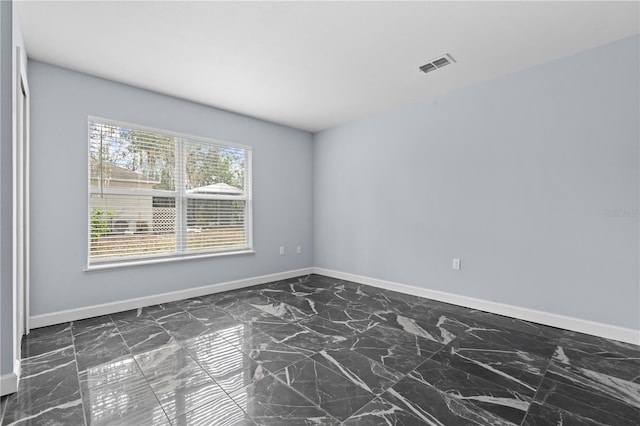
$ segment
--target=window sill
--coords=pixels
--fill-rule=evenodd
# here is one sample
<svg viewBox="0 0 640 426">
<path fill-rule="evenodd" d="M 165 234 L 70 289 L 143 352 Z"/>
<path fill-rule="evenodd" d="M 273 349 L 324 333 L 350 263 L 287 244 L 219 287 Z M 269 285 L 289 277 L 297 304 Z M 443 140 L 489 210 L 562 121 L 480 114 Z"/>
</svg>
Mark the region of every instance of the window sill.
<svg viewBox="0 0 640 426">
<path fill-rule="evenodd" d="M 185 261 L 228 256 L 252 254 L 257 253 L 251 249 L 246 250 L 215 253 L 198 254 L 178 256 L 159 258 L 140 259 L 130 260 L 123 260 L 111 262 L 107 262 L 90 265 L 83 269 L 84 272 L 89 272 L 130 267 Z"/>
</svg>

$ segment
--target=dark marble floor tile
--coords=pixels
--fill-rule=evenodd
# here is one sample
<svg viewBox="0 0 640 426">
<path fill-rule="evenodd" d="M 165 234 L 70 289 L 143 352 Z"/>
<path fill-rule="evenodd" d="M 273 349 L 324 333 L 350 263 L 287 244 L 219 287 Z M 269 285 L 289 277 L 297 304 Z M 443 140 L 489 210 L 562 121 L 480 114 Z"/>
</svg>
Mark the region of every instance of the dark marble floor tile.
<svg viewBox="0 0 640 426">
<path fill-rule="evenodd" d="M 155 319 L 141 308 L 117 313 L 111 315 L 111 319 L 120 332 L 125 332 L 140 327 L 157 325 Z"/>
<path fill-rule="evenodd" d="M 174 342 L 141 354 L 135 355 L 134 358 L 148 382 L 156 382 L 165 379 L 172 381 L 182 378 L 189 379 L 189 373 L 192 368 L 194 372 L 204 376 L 204 373 L 196 363 L 186 349 Z"/>
<path fill-rule="evenodd" d="M 550 339 L 539 335 L 529 334 L 506 328 L 499 328 L 490 326 L 486 328 L 482 327 L 471 327 L 458 337 L 465 341 L 465 346 L 480 349 L 493 349 L 504 348 L 516 351 L 522 351 L 527 353 L 534 354 L 549 359 L 555 351 L 558 343 L 556 339 Z"/>
<path fill-rule="evenodd" d="M 381 316 L 385 319 L 384 326 L 394 328 L 419 337 L 427 341 L 433 342 L 438 344 L 434 347 L 438 348 L 451 342 L 456 336 L 462 332 L 458 322 L 453 323 L 447 319 L 444 315 L 430 316 L 423 316 L 418 319 L 414 319 L 401 314 L 392 313 L 388 313 Z"/>
<path fill-rule="evenodd" d="M 380 290 L 381 295 L 382 295 L 391 302 L 394 303 L 400 302 L 411 308 L 414 308 L 422 305 L 426 299 L 410 294 L 403 293 L 395 291 L 387 290 Z"/>
<path fill-rule="evenodd" d="M 322 305 L 312 294 L 307 296 L 302 294 L 300 291 L 295 294 L 291 293 L 285 293 L 277 300 L 280 302 L 296 308 L 301 311 L 309 315 L 316 315 L 319 313 L 318 308 Z"/>
<path fill-rule="evenodd" d="M 186 348 L 189 353 L 196 361 L 215 381 L 224 391 L 230 394 L 243 388 L 253 381 L 255 377 L 263 377 L 263 367 L 230 343 L 219 337 L 212 339 L 204 339 L 200 342 L 192 342 Z"/>
<path fill-rule="evenodd" d="M 243 301 L 245 300 L 254 298 L 256 296 L 261 296 L 253 290 L 246 290 L 240 289 L 224 293 L 219 299 L 211 304 L 215 306 L 221 308 L 225 310 L 232 309 L 238 304 L 243 305 L 248 305 Z"/>
<path fill-rule="evenodd" d="M 10 424 L 20 418 L 33 416 L 41 420 L 54 417 L 44 415 L 49 411 L 54 411 L 61 416 L 80 403 L 80 389 L 74 361 L 57 359 L 59 362 L 48 369 L 39 368 L 30 375 L 26 375 L 19 380 L 17 392 L 8 396 L 6 402 L 4 420 L 6 424 Z"/>
<path fill-rule="evenodd" d="M 261 335 L 261 331 L 254 327 L 249 323 L 237 321 L 232 323 L 224 323 L 224 325 L 215 329 L 215 335 L 221 337 L 237 347 L 241 347 L 246 337 L 250 337 L 257 333 Z"/>
<path fill-rule="evenodd" d="M 157 325 L 144 326 L 135 328 L 131 328 L 121 333 L 122 337 L 132 353 L 137 354 L 146 352 L 167 344 L 173 341 L 172 337 L 160 325 L 156 324 Z"/>
<path fill-rule="evenodd" d="M 98 343 L 112 339 L 120 339 L 120 333 L 116 326 L 111 322 L 91 330 L 86 329 L 82 334 L 74 334 L 73 341 L 77 351 L 82 351 L 90 347 L 94 346 Z"/>
<path fill-rule="evenodd" d="M 112 320 L 110 315 L 105 315 L 101 316 L 72 322 L 72 332 L 76 338 L 80 335 L 87 333 L 97 333 L 101 332 L 105 328 L 110 329 L 115 326 Z"/>
<path fill-rule="evenodd" d="M 618 341 L 566 330 L 562 334 L 562 341 L 563 347 L 572 349 L 593 355 L 598 355 L 607 358 L 640 358 L 640 346 Z"/>
<path fill-rule="evenodd" d="M 223 390 L 215 382 L 192 358 L 187 351 L 176 344 L 170 344 L 136 356 L 136 360 L 158 400 L 162 406 L 165 413 L 170 419 L 209 403 L 215 404 L 216 400 L 228 398 Z"/>
<path fill-rule="evenodd" d="M 305 354 L 310 355 L 331 346 L 332 340 L 307 328 L 292 324 L 289 324 L 278 328 L 268 331 L 268 335 L 275 341 L 280 344 Z"/>
<path fill-rule="evenodd" d="M 516 424 L 521 422 L 528 409 L 532 399 L 513 389 L 500 386 L 496 384 L 454 368 L 449 367 L 434 361 L 429 360 L 423 363 L 410 373 L 408 377 L 444 392 L 459 402 L 464 401 L 473 404 L 483 411 L 491 413 L 503 419 Z"/>
<path fill-rule="evenodd" d="M 75 369 L 75 351 L 73 345 L 70 345 L 59 349 L 46 352 L 26 358 L 21 358 L 21 378 L 26 379 L 32 376 L 37 380 L 43 374 L 49 373 L 59 369 L 63 369 L 72 364 Z"/>
<path fill-rule="evenodd" d="M 563 383 L 549 379 L 545 379 L 542 383 L 536 395 L 535 400 L 542 404 L 557 407 L 593 421 L 608 425 L 637 425 L 640 418 L 640 409 L 609 398 L 601 394 L 594 393 Z"/>
<path fill-rule="evenodd" d="M 19 403 L 25 402 L 35 406 L 48 405 L 46 406 L 57 405 L 61 402 L 65 402 L 81 398 L 75 358 L 71 356 L 69 357 L 52 359 L 50 364 L 46 366 L 41 363 L 26 362 L 22 370 L 17 392 Z"/>
<path fill-rule="evenodd" d="M 233 320 L 233 318 L 226 312 L 220 308 L 213 306 L 208 305 L 206 306 L 201 306 L 197 308 L 190 311 L 191 316 L 206 325 L 209 326 L 222 322 Z"/>
<path fill-rule="evenodd" d="M 207 299 L 200 297 L 195 297 L 193 298 L 179 300 L 175 302 L 175 306 L 183 309 L 189 311 L 210 305 Z"/>
<path fill-rule="evenodd" d="M 201 310 L 191 311 L 191 313 L 195 318 L 203 323 L 213 332 L 220 335 L 231 334 L 237 334 L 238 330 L 251 329 L 253 323 L 249 323 L 241 321 L 232 317 L 226 313 L 221 314 L 216 311 L 211 311 L 208 307 L 205 312 Z M 284 324 L 280 321 L 278 321 L 278 326 Z"/>
<path fill-rule="evenodd" d="M 172 420 L 172 424 L 176 426 L 249 426 L 255 426 L 255 423 L 250 420 L 245 412 L 228 396 L 225 395 L 217 399 L 179 416 Z"/>
<path fill-rule="evenodd" d="M 367 298 L 362 298 L 359 303 L 364 303 L 373 309 L 372 313 L 378 312 L 385 313 L 404 314 L 414 309 L 421 307 L 421 304 L 416 297 L 404 299 L 389 297 L 388 292 L 384 290 L 366 286 L 361 286 L 356 290 L 360 294 L 364 294 Z"/>
<path fill-rule="evenodd" d="M 1 419 L 0 424 L 4 426 L 6 425 L 17 426 L 55 425 L 66 426 L 85 426 L 85 420 L 82 406 L 82 402 L 80 398 L 70 401 L 62 402 L 56 405 L 46 406 L 33 406 L 31 405 L 23 406 L 17 409 L 9 409 Z"/>
<path fill-rule="evenodd" d="M 183 315 L 186 311 L 179 307 L 172 305 L 157 305 L 147 308 L 143 308 L 143 312 L 149 315 L 159 322 L 162 320 L 163 322 L 167 322 L 171 320 L 174 315 Z"/>
<path fill-rule="evenodd" d="M 631 348 L 623 347 L 618 348 L 615 344 L 600 345 L 599 347 L 565 338 L 560 340 L 553 357 L 554 363 L 560 366 L 565 365 L 569 365 L 577 369 L 606 374 L 607 376 L 616 378 L 631 382 L 637 382 L 640 377 L 640 350 L 634 352 Z"/>
<path fill-rule="evenodd" d="M 280 318 L 287 321 L 297 321 L 309 317 L 311 314 L 299 309 L 295 307 L 282 302 L 272 302 L 274 303 L 258 304 L 253 304 L 249 305 L 266 313 Z"/>
<path fill-rule="evenodd" d="M 235 319 L 244 323 L 263 322 L 267 322 L 278 321 L 282 324 L 288 324 L 289 322 L 282 318 L 273 315 L 253 305 L 246 304 L 242 302 L 227 309 L 227 312 Z"/>
<path fill-rule="evenodd" d="M 360 332 L 364 332 L 371 328 L 372 328 L 384 321 L 381 317 L 377 315 L 353 309 L 341 309 L 329 306 L 320 313 L 320 317 L 324 318 L 336 324 L 345 326 L 354 331 Z"/>
<path fill-rule="evenodd" d="M 79 377 L 81 389 L 91 389 L 105 385 L 109 383 L 120 381 L 130 378 L 144 379 L 144 377 L 133 356 L 126 356 L 109 363 L 104 363 L 88 369 L 79 372 Z"/>
<path fill-rule="evenodd" d="M 335 323 L 318 316 L 312 316 L 307 319 L 298 322 L 297 325 L 303 328 L 322 336 L 326 344 L 338 343 L 346 341 L 347 339 L 356 335 L 357 331 L 354 330 L 343 324 Z"/>
<path fill-rule="evenodd" d="M 274 338 L 264 333 L 257 331 L 251 331 L 238 337 L 234 336 L 231 338 L 225 334 L 225 339 L 245 354 L 251 359 L 273 373 L 278 371 L 287 366 L 304 359 L 316 352 L 304 349 L 284 343 L 277 342 Z"/>
<path fill-rule="evenodd" d="M 543 357 L 522 350 L 512 349 L 508 346 L 486 346 L 484 340 L 479 341 L 474 338 L 465 338 L 457 339 L 434 355 L 431 359 L 448 366 L 453 367 L 501 386 L 509 388 L 529 397 L 533 397 L 542 380 L 550 359 Z"/>
<path fill-rule="evenodd" d="M 241 297 L 240 300 L 244 303 L 249 305 L 258 304 L 260 305 L 265 304 L 269 304 L 275 302 L 275 300 L 257 291 L 252 291 L 251 294 L 246 297 Z"/>
<path fill-rule="evenodd" d="M 472 425 L 495 426 L 514 426 L 515 424 L 466 400 L 463 396 L 452 392 L 444 392 L 411 377 L 406 377 L 399 382 L 381 396 L 381 399 L 410 413 L 429 425 Z"/>
<path fill-rule="evenodd" d="M 246 330 L 255 329 L 263 332 L 268 334 L 288 325 L 291 324 L 279 318 L 269 315 L 268 316 L 257 318 L 250 321 L 243 321 Z"/>
<path fill-rule="evenodd" d="M 75 339 L 76 345 L 76 357 L 78 370 L 81 372 L 85 370 L 101 366 L 103 364 L 109 364 L 129 356 L 130 351 L 119 333 L 103 332 L 89 339 L 88 333 L 81 336 L 81 339 Z"/>
<path fill-rule="evenodd" d="M 328 281 L 332 281 L 333 283 L 331 287 L 336 290 L 346 291 L 346 290 L 355 292 L 358 288 L 362 286 L 362 284 L 346 280 L 342 280 L 336 279 L 330 277 L 326 277 L 318 276 L 319 279 L 324 279 Z"/>
<path fill-rule="evenodd" d="M 86 420 L 88 425 L 169 425 L 169 421 L 147 382 L 142 378 L 137 377 L 129 378 L 94 387 L 83 387 L 82 396 Z"/>
<path fill-rule="evenodd" d="M 602 423 L 594 421 L 576 414 L 549 405 L 545 405 L 534 402 L 530 407 L 529 411 L 522 424 L 522 426 L 544 426 L 551 425 L 574 426 L 601 426 Z"/>
<path fill-rule="evenodd" d="M 325 304 L 328 306 L 336 307 L 346 309 L 354 309 L 373 314 L 381 312 L 395 312 L 392 305 L 391 307 L 387 301 L 373 298 L 363 293 L 347 290 L 343 290 L 334 292 L 335 297 Z"/>
<path fill-rule="evenodd" d="M 64 350 L 73 346 L 73 340 L 70 323 L 53 326 L 33 330 L 28 335 L 23 338 L 21 350 L 22 359 L 43 354 L 55 351 Z"/>
<path fill-rule="evenodd" d="M 384 325 L 379 325 L 366 331 L 361 335 L 384 341 L 393 345 L 397 345 L 410 352 L 417 355 L 428 357 L 442 348 L 445 345 L 436 341 L 424 338 L 415 333 L 409 333 Z"/>
<path fill-rule="evenodd" d="M 291 285 L 298 286 L 303 286 L 307 288 L 310 288 L 315 285 L 311 282 L 311 275 L 306 275 L 272 282 L 264 284 L 258 287 L 261 289 L 284 288 L 289 289 Z"/>
<path fill-rule="evenodd" d="M 420 298 L 420 303 L 423 309 L 427 311 L 441 312 L 445 312 L 451 314 L 455 316 L 463 316 L 477 310 L 453 304 L 435 300 L 432 299 Z"/>
<path fill-rule="evenodd" d="M 303 297 L 307 297 L 317 303 L 324 303 L 334 297 L 333 294 L 328 287 L 319 286 L 308 281 L 304 282 L 299 282 L 284 284 L 285 283 L 268 286 L 258 292 L 263 295 L 279 301 L 284 302 L 290 295 Z"/>
<path fill-rule="evenodd" d="M 343 426 L 432 426 L 434 423 L 423 421 L 398 406 L 380 398 L 376 398 L 350 417 L 343 424 Z"/>
<path fill-rule="evenodd" d="M 339 343 L 350 350 L 357 352 L 387 367 L 404 374 L 408 373 L 416 367 L 426 359 L 425 357 L 404 349 L 402 345 L 389 343 L 370 337 L 362 335 L 358 335 Z"/>
<path fill-rule="evenodd" d="M 171 302 L 167 302 L 154 305 L 145 307 L 143 309 L 144 312 L 150 313 L 154 313 L 167 310 L 174 310 L 178 308 L 179 308 L 178 303 L 180 301 L 169 301 Z"/>
<path fill-rule="evenodd" d="M 182 343 L 200 336 L 213 333 L 213 331 L 184 310 L 182 313 L 177 313 L 165 318 L 158 318 L 157 321 L 171 336 L 177 342 Z"/>
<path fill-rule="evenodd" d="M 310 359 L 306 359 L 287 367 L 275 376 L 337 419 L 345 420 L 373 399 L 375 394 L 365 389 L 369 386 L 355 375 L 347 376 L 336 372 Z"/>
<path fill-rule="evenodd" d="M 214 307 L 222 310 L 232 317 L 238 319 L 250 319 L 259 316 L 267 315 L 264 311 L 244 302 L 243 300 L 237 297 L 229 298 L 229 301 L 222 306 L 215 304 L 211 305 Z M 271 299 L 269 302 L 263 302 L 266 304 L 273 302 Z"/>
<path fill-rule="evenodd" d="M 320 364 L 321 364 L 337 373 L 342 375 L 363 389 L 374 394 L 379 395 L 394 384 L 401 379 L 404 375 L 388 368 L 358 353 L 343 347 L 336 348 L 321 351 L 310 358 Z"/>
<path fill-rule="evenodd" d="M 546 377 L 554 381 L 566 383 L 575 387 L 595 394 L 602 395 L 623 404 L 637 409 L 639 418 L 640 418 L 640 384 L 614 377 L 607 374 L 579 367 L 557 360 L 559 356 L 565 356 L 561 353 L 555 357 L 548 367 Z"/>
<path fill-rule="evenodd" d="M 256 424 L 274 426 L 280 425 L 284 426 L 291 425 L 338 425 L 339 422 L 317 406 L 271 375 L 266 373 L 249 383 L 245 388 L 230 395 L 243 410 Z"/>
<path fill-rule="evenodd" d="M 563 330 L 557 328 L 531 322 L 477 310 L 471 310 L 465 314 L 466 317 L 470 317 L 493 325 L 498 327 L 511 329 L 520 332 L 539 336 L 547 338 L 551 340 L 557 340 L 562 336 Z"/>
<path fill-rule="evenodd" d="M 214 293 L 212 293 L 205 295 L 199 297 L 208 304 L 214 304 L 219 301 L 227 295 L 227 292 L 218 292 Z"/>
<path fill-rule="evenodd" d="M 241 298 L 233 293 L 223 295 L 217 300 L 211 303 L 211 305 L 227 311 L 228 309 L 232 309 L 240 303 L 241 306 L 246 304 L 242 303 Z"/>
</svg>

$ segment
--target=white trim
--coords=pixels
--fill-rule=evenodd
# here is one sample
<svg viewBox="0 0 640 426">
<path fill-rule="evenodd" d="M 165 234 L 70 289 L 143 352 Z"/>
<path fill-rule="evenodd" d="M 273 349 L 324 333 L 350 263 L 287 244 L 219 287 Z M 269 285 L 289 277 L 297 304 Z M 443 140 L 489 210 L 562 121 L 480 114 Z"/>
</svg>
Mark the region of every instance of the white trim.
<svg viewBox="0 0 640 426">
<path fill-rule="evenodd" d="M 550 326 L 634 344 L 640 345 L 640 331 L 562 315 L 475 298 L 408 285 L 349 273 L 314 267 L 314 273 L 317 274 L 399 292 L 484 311 Z"/>
<path fill-rule="evenodd" d="M 17 392 L 19 374 L 20 370 L 20 359 L 14 361 L 14 372 L 5 374 L 0 376 L 0 396 L 4 396 L 13 393 Z"/>
<path fill-rule="evenodd" d="M 9 373 L 0 376 L 0 396 L 2 396 L 17 392 L 17 388 L 18 378 L 15 373 Z"/>
<path fill-rule="evenodd" d="M 285 279 L 292 278 L 313 273 L 313 267 L 288 271 L 255 277 L 226 282 L 143 297 L 119 301 L 39 315 L 31 316 L 31 327 L 36 328 L 114 313 L 164 303 L 226 291 L 238 289 Z"/>
<path fill-rule="evenodd" d="M 98 261 L 83 269 L 84 272 L 89 272 L 102 270 L 135 266 L 140 266 L 152 264 L 172 262 L 177 261 L 194 260 L 225 256 L 251 254 L 257 253 L 251 249 L 241 249 L 243 250 L 208 252 L 201 254 L 177 255 L 161 257 L 163 255 L 158 255 L 158 257 L 134 257 L 133 259 L 127 260 L 124 258 L 118 261 L 106 261 L 102 262 Z"/>
</svg>

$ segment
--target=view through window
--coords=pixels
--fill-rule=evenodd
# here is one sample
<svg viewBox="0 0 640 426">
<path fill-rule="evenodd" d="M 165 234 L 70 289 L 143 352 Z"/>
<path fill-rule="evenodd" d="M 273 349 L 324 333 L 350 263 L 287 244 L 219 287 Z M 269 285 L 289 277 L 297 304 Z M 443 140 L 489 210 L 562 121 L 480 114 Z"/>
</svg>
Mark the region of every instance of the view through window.
<svg viewBox="0 0 640 426">
<path fill-rule="evenodd" d="M 173 133 L 99 119 L 89 119 L 89 265 L 103 262 L 152 257 L 174 257 L 194 254 L 249 250 L 252 246 L 251 229 L 251 151 L 249 147 L 218 142 L 203 138 L 185 137 Z"/>
</svg>

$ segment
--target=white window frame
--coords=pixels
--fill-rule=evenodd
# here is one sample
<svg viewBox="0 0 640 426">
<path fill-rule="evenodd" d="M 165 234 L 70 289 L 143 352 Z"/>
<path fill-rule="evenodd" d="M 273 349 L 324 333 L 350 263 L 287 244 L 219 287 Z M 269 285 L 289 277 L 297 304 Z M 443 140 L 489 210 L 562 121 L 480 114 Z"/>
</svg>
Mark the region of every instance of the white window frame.
<svg viewBox="0 0 640 426">
<path fill-rule="evenodd" d="M 186 260 L 233 255 L 255 253 L 253 246 L 253 214 L 252 191 L 252 147 L 246 145 L 152 127 L 94 116 L 88 116 L 87 121 L 87 184 L 87 222 L 85 228 L 87 235 L 87 267 L 83 270 L 88 271 Z M 176 212 L 176 252 L 168 254 L 157 254 L 121 257 L 113 259 L 91 259 L 91 195 L 100 192 L 107 194 L 129 195 L 133 194 L 175 198 Z M 91 122 L 155 133 L 165 136 L 176 138 L 176 170 L 182 170 L 175 177 L 175 191 L 157 190 L 135 190 L 135 192 L 102 187 L 101 191 L 91 190 L 91 170 L 89 150 Z M 195 141 L 242 149 L 246 151 L 246 171 L 244 196 L 208 195 L 188 194 L 184 184 L 186 177 L 186 169 L 183 165 L 185 156 L 178 153 L 183 152 L 184 140 Z M 206 199 L 231 200 L 245 200 L 245 219 L 244 223 L 246 240 L 245 247 L 233 249 L 219 249 L 203 250 L 195 252 L 185 252 L 187 231 L 186 217 L 187 211 L 182 206 L 185 199 Z"/>
</svg>

